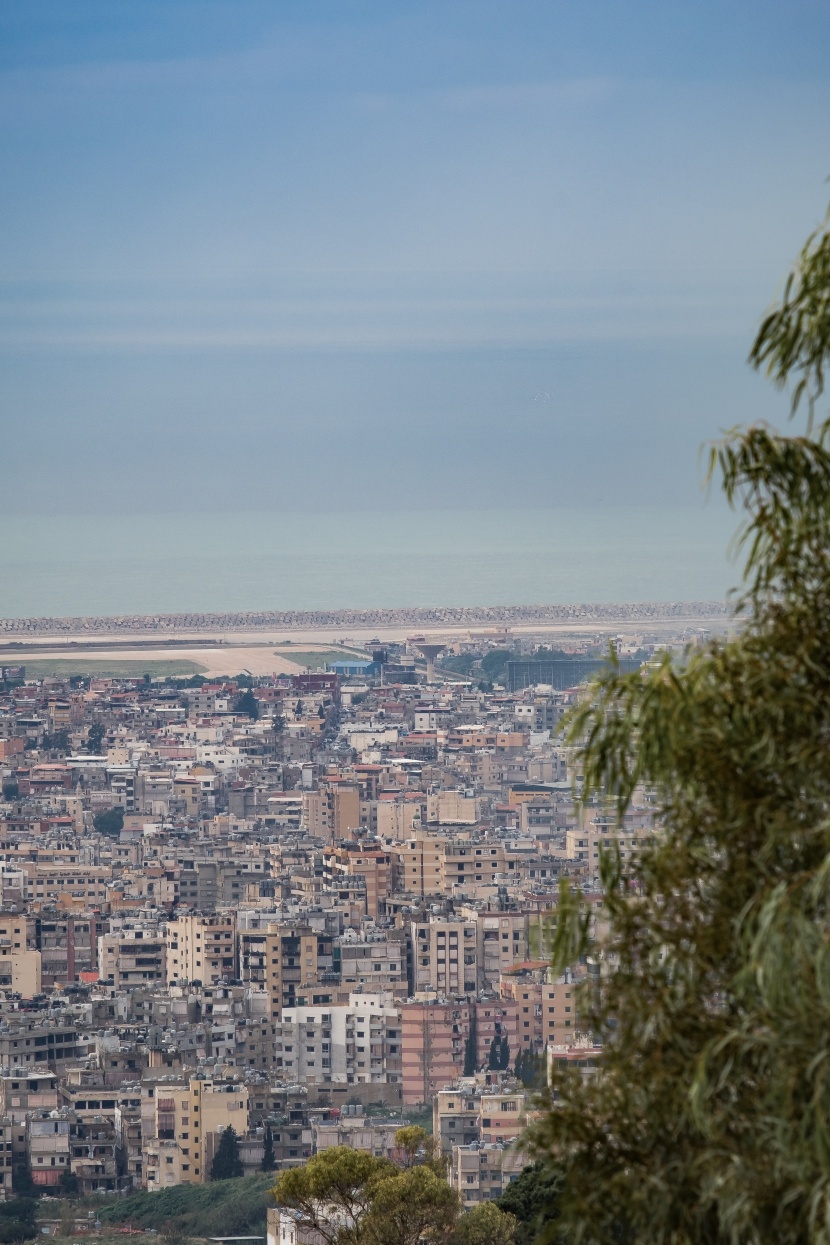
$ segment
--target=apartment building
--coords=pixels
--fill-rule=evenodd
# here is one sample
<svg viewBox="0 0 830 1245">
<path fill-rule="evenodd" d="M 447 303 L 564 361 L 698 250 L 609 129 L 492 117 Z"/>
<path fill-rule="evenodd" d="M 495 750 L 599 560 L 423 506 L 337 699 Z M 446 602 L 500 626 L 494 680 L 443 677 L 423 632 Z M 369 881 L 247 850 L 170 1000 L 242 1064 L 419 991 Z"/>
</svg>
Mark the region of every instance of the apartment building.
<svg viewBox="0 0 830 1245">
<path fill-rule="evenodd" d="M 9 1119 L 13 1123 L 22 1123 L 28 1114 L 54 1111 L 58 1105 L 58 1078 L 54 1072 L 44 1069 L 30 1069 L 14 1067 L 0 1070 L 0 1116 Z"/>
<path fill-rule="evenodd" d="M 410 941 L 412 952 L 410 992 L 432 991 L 439 999 L 474 994 L 478 986 L 477 947 L 477 928 L 474 922 L 455 919 L 436 914 L 427 921 L 413 921 L 410 925 Z"/>
<path fill-rule="evenodd" d="M 405 931 L 399 930 L 376 930 L 361 932 L 347 928 L 335 944 L 334 972 L 339 971 L 341 988 L 375 994 L 390 993 L 396 998 L 405 998 L 408 992 L 407 977 L 407 947 Z"/>
<path fill-rule="evenodd" d="M 573 1041 L 579 1029 L 577 1002 L 579 982 L 585 977 L 571 972 L 551 981 L 549 967 L 545 962 L 518 964 L 502 974 L 499 989 L 503 998 L 514 1000 L 517 1010 L 518 1043 L 522 1048 L 540 1052 L 550 1043 L 565 1044 Z"/>
<path fill-rule="evenodd" d="M 471 1007 L 466 1001 L 428 1002 L 413 1001 L 403 1004 L 401 1008 L 403 1049 L 402 1053 L 403 1099 L 405 1104 L 430 1103 L 439 1090 L 451 1084 L 463 1074 L 467 1041 L 470 1037 Z"/>
<path fill-rule="evenodd" d="M 166 975 L 169 982 L 185 981 L 213 985 L 238 978 L 236 939 L 236 923 L 234 913 L 221 916 L 189 915 L 179 917 L 169 922 L 166 931 Z"/>
<path fill-rule="evenodd" d="M 150 982 L 163 983 L 166 979 L 166 937 L 156 929 L 135 924 L 126 924 L 101 936 L 98 947 L 100 979 L 118 990 L 130 988 Z"/>
<path fill-rule="evenodd" d="M 374 919 L 385 915 L 387 898 L 392 894 L 393 871 L 391 854 L 376 840 L 366 840 L 359 843 L 341 843 L 323 851 L 323 879 L 326 886 L 336 893 L 342 882 L 361 877 L 365 883 L 365 899 L 366 915 Z"/>
<path fill-rule="evenodd" d="M 481 1140 L 486 1143 L 510 1143 L 516 1140 L 527 1125 L 527 1101 L 525 1092 L 521 1090 L 504 1090 L 485 1087 L 481 1094 L 479 1109 L 479 1124 Z"/>
<path fill-rule="evenodd" d="M 15 1023 L 8 1022 L 0 1027 L 0 1067 L 19 1068 L 29 1071 L 30 1067 L 47 1068 L 60 1074 L 65 1071 L 69 1063 L 77 1061 L 86 1052 L 86 1044 L 79 1039 L 78 1031 L 75 1025 L 64 1025 L 52 1020 L 31 1019 Z"/>
<path fill-rule="evenodd" d="M 443 1155 L 452 1155 L 454 1145 L 471 1145 L 480 1140 L 479 1115 L 480 1093 L 474 1078 L 464 1078 L 456 1085 L 439 1090 L 433 1100 L 433 1135 Z"/>
<path fill-rule="evenodd" d="M 465 1210 L 470 1210 L 483 1201 L 500 1199 L 510 1183 L 519 1176 L 526 1162 L 526 1157 L 519 1151 L 503 1143 L 474 1142 L 469 1144 L 457 1144 L 452 1147 L 450 1164 L 447 1175 L 448 1181 L 460 1198 Z"/>
<path fill-rule="evenodd" d="M 361 795 L 359 786 L 348 782 L 329 782 L 321 785 L 320 790 L 303 792 L 303 826 L 311 836 L 331 843 L 352 838 L 361 827 Z"/>
<path fill-rule="evenodd" d="M 284 1008 L 296 1005 L 297 996 L 320 988 L 321 977 L 324 973 L 320 952 L 321 937 L 305 923 L 286 925 L 274 923 L 263 929 L 245 929 L 239 933 L 239 958 L 241 980 L 265 992 L 268 997 L 269 1014 L 273 1020 L 280 1020 Z M 330 948 L 330 939 L 323 937 L 323 952 Z"/>
<path fill-rule="evenodd" d="M 34 1185 L 41 1191 L 57 1190 L 62 1176 L 71 1171 L 71 1140 L 72 1116 L 71 1112 L 55 1110 L 51 1112 L 35 1112 L 27 1117 L 25 1125 L 28 1163 Z"/>
<path fill-rule="evenodd" d="M 35 949 L 40 952 L 43 989 L 78 981 L 84 973 L 98 973 L 98 942 L 104 927 L 104 920 L 99 912 L 80 910 L 72 914 L 58 908 L 44 907 L 34 916 L 33 940 Z"/>
<path fill-rule="evenodd" d="M 400 1009 L 386 996 L 353 994 L 347 1005 L 318 1007 L 297 1007 L 284 1010 L 282 1028 L 283 1066 L 285 1078 L 335 1084 L 400 1084 L 402 1076 L 402 1029 Z"/>
<path fill-rule="evenodd" d="M 211 1081 L 198 1076 L 185 1080 L 174 1077 L 143 1083 L 141 1115 L 144 1140 L 144 1186 L 151 1190 L 187 1183 L 203 1184 L 209 1177 L 208 1145 L 226 1126 L 233 1126 L 238 1135 L 244 1134 L 248 1127 L 248 1090 L 243 1083 L 235 1081 Z"/>
</svg>

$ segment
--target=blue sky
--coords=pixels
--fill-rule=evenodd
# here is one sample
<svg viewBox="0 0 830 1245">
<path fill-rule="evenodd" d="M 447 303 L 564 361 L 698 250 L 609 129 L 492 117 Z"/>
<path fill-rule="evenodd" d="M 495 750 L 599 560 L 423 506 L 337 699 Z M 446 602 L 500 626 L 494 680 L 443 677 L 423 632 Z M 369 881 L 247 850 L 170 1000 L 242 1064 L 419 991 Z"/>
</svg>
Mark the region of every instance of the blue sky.
<svg viewBox="0 0 830 1245">
<path fill-rule="evenodd" d="M 238 508 L 458 506 L 694 501 L 698 494 L 698 445 L 740 419 L 783 416 L 786 404 L 744 366 L 752 332 L 804 237 L 823 215 L 830 169 L 830 8 L 824 3 L 502 0 L 360 3 L 143 0 L 11 0 L 0 8 L 0 354 L 5 512 Z"/>
</svg>

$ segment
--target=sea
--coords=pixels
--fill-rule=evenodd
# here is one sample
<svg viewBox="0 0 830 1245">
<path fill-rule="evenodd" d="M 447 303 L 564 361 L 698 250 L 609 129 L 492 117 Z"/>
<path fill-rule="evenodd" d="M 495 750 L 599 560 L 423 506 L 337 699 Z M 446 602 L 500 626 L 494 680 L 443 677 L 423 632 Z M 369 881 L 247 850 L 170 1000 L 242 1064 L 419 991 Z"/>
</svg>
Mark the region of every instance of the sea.
<svg viewBox="0 0 830 1245">
<path fill-rule="evenodd" d="M 720 502 L 701 506 L 597 506 L 527 509 L 490 507 L 473 510 L 402 509 L 398 511 L 177 513 L 85 515 L 17 515 L 0 519 L 0 617 L 85 616 L 252 610 L 307 610 L 427 606 L 564 604 L 722 599 L 741 576 L 728 551 L 737 520 Z"/>
</svg>

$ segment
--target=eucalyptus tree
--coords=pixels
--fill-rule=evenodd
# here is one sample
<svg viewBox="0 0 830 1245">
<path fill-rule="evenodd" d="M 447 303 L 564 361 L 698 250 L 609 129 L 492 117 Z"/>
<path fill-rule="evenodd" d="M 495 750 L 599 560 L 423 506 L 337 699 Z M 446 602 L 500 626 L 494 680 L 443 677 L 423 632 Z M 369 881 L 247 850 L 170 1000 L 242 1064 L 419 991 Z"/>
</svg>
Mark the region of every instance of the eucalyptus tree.
<svg viewBox="0 0 830 1245">
<path fill-rule="evenodd" d="M 793 384 L 793 411 L 809 409 L 804 433 L 785 435 L 763 424 L 734 430 L 711 451 L 710 472 L 721 477 L 728 501 L 744 514 L 738 545 L 745 558 L 744 584 L 734 599 L 739 628 L 676 657 L 666 656 L 635 674 L 608 673 L 573 715 L 569 732 L 580 753 L 585 792 L 610 800 L 621 818 L 639 787 L 649 790 L 658 813 L 655 837 L 640 850 L 633 877 L 612 849 L 600 859 L 606 918 L 599 939 L 581 894 L 563 884 L 551 947 L 557 971 L 587 957 L 595 967 L 579 997 L 584 1025 L 605 1043 L 597 1075 L 591 1081 L 557 1067 L 551 1076 L 554 1099 L 531 1134 L 535 1155 L 560 1173 L 557 1228 L 575 1243 L 626 1241 L 662 1245 L 830 1243 L 830 420 L 817 418 L 830 351 L 830 232 L 825 224 L 806 244 L 780 301 L 763 322 L 749 359 L 780 385 Z"/>
</svg>

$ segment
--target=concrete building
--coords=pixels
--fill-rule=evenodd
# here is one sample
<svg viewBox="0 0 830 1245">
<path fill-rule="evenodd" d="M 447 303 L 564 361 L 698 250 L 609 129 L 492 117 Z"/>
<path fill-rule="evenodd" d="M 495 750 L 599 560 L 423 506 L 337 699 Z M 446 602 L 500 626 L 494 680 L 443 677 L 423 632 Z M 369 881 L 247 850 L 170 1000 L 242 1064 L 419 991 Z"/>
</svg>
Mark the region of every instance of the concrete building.
<svg viewBox="0 0 830 1245">
<path fill-rule="evenodd" d="M 405 1104 L 430 1103 L 440 1089 L 451 1084 L 464 1073 L 466 1044 L 470 1036 L 471 1006 L 467 1001 L 423 1002 L 413 1001 L 401 1006 L 403 1048 L 402 1057 L 403 1085 L 403 1100 Z"/>
<path fill-rule="evenodd" d="M 248 1091 L 245 1085 L 236 1081 L 215 1082 L 197 1076 L 186 1080 L 171 1078 L 143 1084 L 142 1089 L 142 1128 L 144 1136 L 145 1186 L 149 1189 L 159 1189 L 183 1183 L 205 1183 L 209 1177 L 208 1143 L 229 1124 L 241 1136 L 248 1128 Z"/>
<path fill-rule="evenodd" d="M 187 915 L 168 922 L 166 933 L 166 975 L 169 982 L 186 981 L 212 985 L 237 979 L 236 921 L 233 914 L 219 916 Z"/>
</svg>

